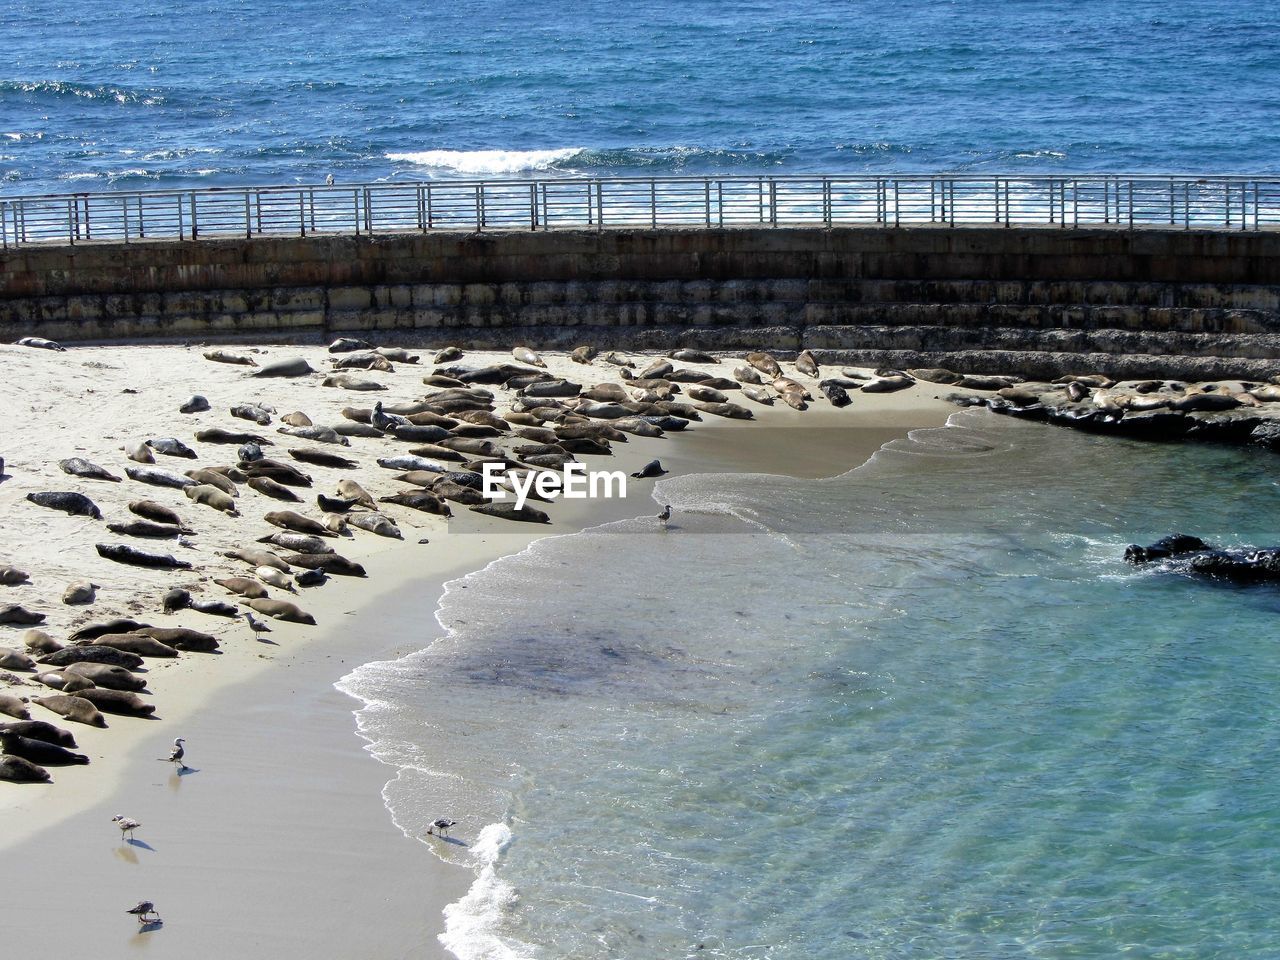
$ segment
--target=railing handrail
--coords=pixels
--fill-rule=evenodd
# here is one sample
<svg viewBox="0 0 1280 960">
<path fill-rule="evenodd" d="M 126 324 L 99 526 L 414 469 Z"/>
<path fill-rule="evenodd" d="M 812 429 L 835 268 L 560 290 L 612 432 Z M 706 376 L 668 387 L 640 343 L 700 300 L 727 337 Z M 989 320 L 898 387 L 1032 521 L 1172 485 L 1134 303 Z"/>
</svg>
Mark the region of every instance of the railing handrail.
<svg viewBox="0 0 1280 960">
<path fill-rule="evenodd" d="M 900 173 L 780 173 L 606 177 L 549 177 L 192 187 L 179 189 L 0 196 L 0 247 L 36 244 L 327 234 L 363 235 L 409 231 L 517 229 L 521 230 L 809 225 L 836 225 L 1093 226 L 1280 230 L 1280 174 L 1114 173 Z"/>
<path fill-rule="evenodd" d="M 426 185 L 463 188 L 582 184 L 599 182 L 620 184 L 731 182 L 752 183 L 766 181 L 806 183 L 815 181 L 848 182 L 876 181 L 883 182 L 988 182 L 993 181 L 1026 183 L 1072 181 L 1108 181 L 1168 183 L 1225 183 L 1280 182 L 1280 173 L 1250 174 L 1139 173 L 1067 172 L 1047 174 L 1031 174 L 1012 172 L 973 173 L 939 173 L 903 172 L 899 173 L 817 173 L 702 175 L 513 177 L 503 178 L 457 178 L 426 180 L 392 180 L 279 184 L 216 185 L 146 190 L 73 191 L 60 193 L 0 195 L 0 202 L 67 200 L 86 198 L 111 199 L 217 193 L 293 194 L 299 191 L 336 192 L 393 190 Z"/>
</svg>

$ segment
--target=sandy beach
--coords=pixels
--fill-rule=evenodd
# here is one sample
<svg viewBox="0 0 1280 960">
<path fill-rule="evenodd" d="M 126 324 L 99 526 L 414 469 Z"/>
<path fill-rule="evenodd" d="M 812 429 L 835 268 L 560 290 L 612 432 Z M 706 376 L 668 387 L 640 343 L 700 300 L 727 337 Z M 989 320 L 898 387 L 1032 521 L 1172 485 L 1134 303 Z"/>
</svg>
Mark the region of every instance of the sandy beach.
<svg viewBox="0 0 1280 960">
<path fill-rule="evenodd" d="M 479 516 L 456 504 L 452 521 L 391 504 L 384 510 L 403 530 L 403 541 L 359 531 L 334 543 L 341 554 L 364 565 L 368 578 L 341 577 L 286 597 L 316 617 L 316 627 L 270 620 L 272 632 L 259 641 L 243 621 L 188 611 L 161 613 L 164 591 L 181 585 L 200 598 L 236 600 L 209 579 L 252 575 L 252 569 L 221 554 L 272 532 L 262 514 L 287 507 L 319 519 L 315 493 L 333 494 L 338 477 L 352 474 L 376 497 L 406 489 L 372 461 L 410 446 L 383 438 L 352 438 L 346 448 L 277 435 L 280 415 L 302 410 L 317 424 L 339 424 L 341 408 L 420 399 L 431 358 L 366 375 L 389 387 L 374 394 L 321 386 L 321 378 L 251 379 L 251 368 L 209 362 L 198 345 L 78 347 L 62 353 L 2 346 L 5 478 L 0 485 L 6 540 L 0 560 L 29 572 L 30 584 L 0 588 L 0 600 L 47 614 L 43 629 L 58 640 L 86 623 L 124 616 L 160 626 L 187 626 L 219 637 L 220 652 L 147 660 L 144 674 L 156 714 L 150 720 L 110 715 L 107 730 L 67 721 L 32 703 L 31 716 L 71 730 L 90 765 L 52 768 L 52 785 L 0 783 L 0 849 L 22 892 L 6 928 L 6 942 L 18 949 L 85 947 L 105 957 L 153 953 L 198 957 L 232 950 L 245 957 L 292 956 L 438 957 L 442 908 L 463 895 L 473 878 L 431 854 L 432 838 L 406 838 L 392 822 L 379 797 L 389 769 L 370 758 L 355 730 L 352 701 L 334 683 L 359 663 L 402 656 L 428 645 L 440 631 L 432 615 L 445 582 L 523 548 L 539 537 L 570 533 L 608 520 L 656 513 L 652 479 L 630 481 L 627 498 L 553 503 L 550 524 L 526 524 Z M 837 410 L 819 396 L 808 411 L 750 405 L 755 421 L 705 416 L 681 433 L 614 444 L 614 457 L 584 457 L 591 465 L 633 471 L 657 456 L 672 475 L 696 472 L 766 472 L 820 477 L 846 471 L 910 428 L 940 425 L 954 408 L 937 398 L 951 389 L 923 382 L 897 393 L 854 394 L 851 406 Z M 157 455 L 157 466 L 174 472 L 236 461 L 235 448 L 193 441 L 195 431 L 213 426 L 256 433 L 275 442 L 266 455 L 286 459 L 286 447 L 323 448 L 361 462 L 357 471 L 299 464 L 316 479 L 299 504 L 283 504 L 242 487 L 236 517 L 187 500 L 178 489 L 66 476 L 57 461 L 77 455 L 124 476 L 123 444 L 152 437 L 177 437 L 197 449 L 197 461 Z M 125 503 L 145 497 L 165 502 L 194 530 L 190 547 L 108 534 L 103 523 L 132 520 Z M 95 554 L 94 543 L 124 543 L 189 560 L 191 570 L 153 570 L 116 564 Z M 102 508 L 103 522 L 27 503 L 28 492 L 81 491 Z M 330 372 L 324 346 L 229 347 L 260 362 L 304 356 L 317 371 Z M 560 355 L 546 357 L 550 373 L 586 384 L 618 381 L 617 366 L 581 366 Z M 123 911 L 141 899 L 154 900 L 165 924 L 142 933 Z M 0 688 L 28 698 L 53 693 L 28 672 L 10 672 Z M 79 578 L 99 585 L 97 601 L 88 607 L 61 604 L 63 587 Z M 270 426 L 229 417 L 230 406 L 251 401 L 275 407 Z M 119 813 L 141 821 L 134 843 L 123 842 L 110 818 Z M 160 762 L 178 736 L 186 738 L 188 770 Z M 21 650 L 24 626 L 2 626 L 0 645 Z M 509 354 L 466 354 L 465 366 L 512 362 Z M 177 410 L 194 393 L 208 398 L 211 410 L 185 415 Z M 732 362 L 682 365 L 729 377 Z M 499 414 L 508 409 L 513 391 L 491 387 Z"/>
</svg>

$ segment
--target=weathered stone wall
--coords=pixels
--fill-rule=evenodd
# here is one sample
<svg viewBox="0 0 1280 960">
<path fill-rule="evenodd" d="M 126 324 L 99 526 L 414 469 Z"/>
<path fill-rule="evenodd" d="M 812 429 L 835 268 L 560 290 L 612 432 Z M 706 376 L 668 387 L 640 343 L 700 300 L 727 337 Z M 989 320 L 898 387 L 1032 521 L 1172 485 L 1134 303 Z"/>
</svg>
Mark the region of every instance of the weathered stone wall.
<svg viewBox="0 0 1280 960">
<path fill-rule="evenodd" d="M 0 340 L 35 335 L 68 341 L 144 339 L 314 339 L 352 331 L 388 331 L 399 343 L 564 346 L 590 341 L 626 348 L 662 348 L 678 343 L 728 350 L 764 345 L 784 352 L 806 346 L 831 359 L 888 364 L 945 363 L 952 357 L 992 368 L 1044 372 L 1085 361 L 1122 371 L 1262 375 L 1280 358 L 1280 233 L 914 227 L 901 229 L 776 229 L 447 233 L 27 247 L 0 253 Z"/>
</svg>

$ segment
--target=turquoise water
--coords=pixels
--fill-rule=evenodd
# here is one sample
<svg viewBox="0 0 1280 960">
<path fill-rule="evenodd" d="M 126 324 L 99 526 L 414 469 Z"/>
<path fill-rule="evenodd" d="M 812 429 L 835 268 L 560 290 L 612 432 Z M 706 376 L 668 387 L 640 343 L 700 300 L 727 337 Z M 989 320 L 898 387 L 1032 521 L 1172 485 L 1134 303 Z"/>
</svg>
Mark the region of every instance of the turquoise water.
<svg viewBox="0 0 1280 960">
<path fill-rule="evenodd" d="M 1267 458 L 1222 448 L 1128 444 L 965 411 L 948 428 L 915 432 L 849 475 L 818 482 L 768 476 L 693 476 L 662 483 L 656 496 L 676 505 L 679 527 L 663 534 L 646 519 L 547 541 L 451 585 L 438 614 L 447 636 L 420 654 L 355 670 L 343 687 L 370 701 L 358 718 L 377 755 L 400 769 L 384 793 L 397 823 L 414 833 L 442 814 L 461 819 L 446 855 L 477 871 L 472 892 L 448 909 L 445 944 L 461 958 L 741 958 L 1272 957 L 1278 941 L 1276 722 L 1280 656 L 1273 634 L 1280 590 L 1217 586 L 1122 563 L 1123 546 L 1182 529 L 1230 543 L 1276 543 L 1279 501 Z"/>
<path fill-rule="evenodd" d="M 612 2 L 347 0 L 159 0 L 130 4 L 72 0 L 6 0 L 0 19 L 0 194 L 277 183 L 504 175 L 843 172 L 860 170 L 1274 172 L 1280 140 L 1280 23 L 1275 4 L 1261 0 L 1092 0 L 1088 2 L 949 0 L 838 2 L 759 0 L 729 5 L 706 0 Z"/>
</svg>

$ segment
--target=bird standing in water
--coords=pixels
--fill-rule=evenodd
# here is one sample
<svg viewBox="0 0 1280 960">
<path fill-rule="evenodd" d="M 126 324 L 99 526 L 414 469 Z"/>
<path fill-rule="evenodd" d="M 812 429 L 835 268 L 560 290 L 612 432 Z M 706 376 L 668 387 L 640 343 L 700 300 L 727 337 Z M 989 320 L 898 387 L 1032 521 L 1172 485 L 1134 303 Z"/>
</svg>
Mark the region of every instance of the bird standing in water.
<svg viewBox="0 0 1280 960">
<path fill-rule="evenodd" d="M 137 905 L 125 912 L 134 915 L 138 918 L 140 925 L 144 926 L 150 923 L 156 922 L 160 922 L 160 918 L 152 901 L 140 901 Z"/>
<path fill-rule="evenodd" d="M 666 505 L 661 513 L 656 516 L 662 522 L 664 529 L 668 527 L 668 523 L 672 514 L 672 509 L 670 505 Z"/>
<path fill-rule="evenodd" d="M 428 829 L 427 835 L 447 836 L 448 829 L 457 824 L 457 821 L 446 818 L 437 818 Z"/>
<path fill-rule="evenodd" d="M 184 737 L 175 739 L 173 748 L 167 760 L 172 763 L 178 764 L 180 770 L 187 769 L 186 765 L 183 759 L 185 755 L 184 742 Z"/>
</svg>

